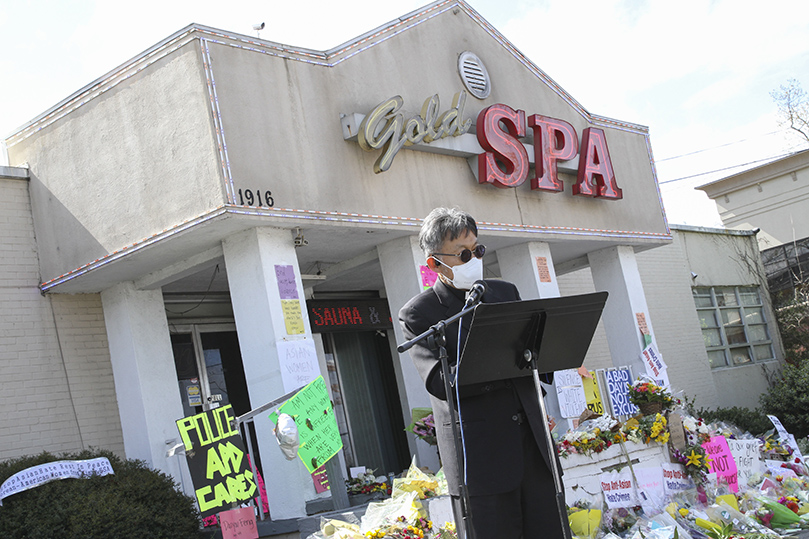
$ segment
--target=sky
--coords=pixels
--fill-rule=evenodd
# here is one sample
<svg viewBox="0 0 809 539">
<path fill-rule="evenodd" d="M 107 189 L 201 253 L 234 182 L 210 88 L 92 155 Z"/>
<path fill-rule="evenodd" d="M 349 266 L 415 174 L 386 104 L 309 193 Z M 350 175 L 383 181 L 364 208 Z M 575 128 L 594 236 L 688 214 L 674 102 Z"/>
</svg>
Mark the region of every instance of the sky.
<svg viewBox="0 0 809 539">
<path fill-rule="evenodd" d="M 794 78 L 809 92 L 809 3 L 804 0 L 681 0 L 677 2 L 642 0 L 468 0 L 471 6 L 592 114 L 648 126 L 664 205 L 670 223 L 700 226 L 722 226 L 714 203 L 695 188 L 808 146 L 777 123 L 777 108 L 770 93 Z M 391 2 L 384 0 L 312 0 L 293 2 L 258 0 L 141 0 L 135 4 L 101 0 L 0 0 L 0 134 L 3 138 L 76 91 L 192 22 L 254 36 L 253 24 L 265 22 L 260 38 L 315 50 L 327 50 L 427 4 L 425 0 Z M 6 165 L 5 155 L 0 151 L 0 165 Z"/>
</svg>

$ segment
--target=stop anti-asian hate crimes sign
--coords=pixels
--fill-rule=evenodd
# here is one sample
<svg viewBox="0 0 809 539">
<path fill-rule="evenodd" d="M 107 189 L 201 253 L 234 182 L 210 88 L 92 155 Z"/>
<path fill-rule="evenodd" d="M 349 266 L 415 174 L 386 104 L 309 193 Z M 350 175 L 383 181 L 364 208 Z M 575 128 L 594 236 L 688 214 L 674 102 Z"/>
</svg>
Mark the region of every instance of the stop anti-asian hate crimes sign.
<svg viewBox="0 0 809 539">
<path fill-rule="evenodd" d="M 202 518 L 230 509 L 232 505 L 249 501 L 257 491 L 256 483 L 252 472 L 249 468 L 242 439 L 238 431 L 233 429 L 234 416 L 231 404 L 175 421 L 185 446 L 187 460 Z"/>
</svg>

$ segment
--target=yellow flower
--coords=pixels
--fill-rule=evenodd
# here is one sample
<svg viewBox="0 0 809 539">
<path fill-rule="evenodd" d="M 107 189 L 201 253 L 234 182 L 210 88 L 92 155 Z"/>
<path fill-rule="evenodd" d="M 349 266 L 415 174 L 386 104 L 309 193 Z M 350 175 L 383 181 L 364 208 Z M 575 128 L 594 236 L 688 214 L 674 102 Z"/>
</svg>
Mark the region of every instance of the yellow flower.
<svg viewBox="0 0 809 539">
<path fill-rule="evenodd" d="M 683 517 L 685 517 L 689 514 L 689 510 L 686 508 L 681 508 L 678 510 L 679 514 Z"/>
<path fill-rule="evenodd" d="M 690 455 L 687 456 L 688 460 L 686 464 L 686 465 L 690 465 L 693 464 L 697 466 L 701 466 L 701 461 L 702 455 L 699 454 L 694 451 L 696 450 L 692 450 Z"/>
</svg>

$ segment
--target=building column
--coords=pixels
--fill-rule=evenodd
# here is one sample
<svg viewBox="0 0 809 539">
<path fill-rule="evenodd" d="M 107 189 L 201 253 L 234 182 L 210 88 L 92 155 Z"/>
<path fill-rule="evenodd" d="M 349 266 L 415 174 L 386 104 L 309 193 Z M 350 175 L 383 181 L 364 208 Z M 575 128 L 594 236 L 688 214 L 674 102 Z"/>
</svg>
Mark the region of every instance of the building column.
<svg viewBox="0 0 809 539">
<path fill-rule="evenodd" d="M 187 494 L 192 495 L 194 491 L 183 454 L 167 458 L 167 451 L 180 441 L 175 421 L 183 417 L 183 410 L 174 362 L 169 330 L 161 290 L 137 290 L 132 282 L 126 282 L 103 291 L 101 295 L 125 450 L 127 458 L 143 460 L 151 467 L 173 476 Z"/>
<path fill-rule="evenodd" d="M 554 265 L 550 250 L 549 244 L 544 242 L 528 242 L 497 250 L 497 257 L 501 274 L 504 280 L 511 282 L 517 286 L 522 300 L 559 297 L 560 293 Z M 557 393 L 553 385 L 542 383 L 546 392 L 545 401 L 547 411 L 557 425 L 573 427 L 572 422 L 564 421 L 559 406 Z"/>
<path fill-rule="evenodd" d="M 609 291 L 609 296 L 602 317 L 613 363 L 615 367 L 630 365 L 635 378 L 646 371 L 640 356 L 646 345 L 641 328 L 644 324 L 646 333 L 653 340 L 653 329 L 634 251 L 631 246 L 616 246 L 589 253 L 588 257 L 595 289 Z"/>
<path fill-rule="evenodd" d="M 497 250 L 497 256 L 502 277 L 517 286 L 523 299 L 534 299 L 556 297 L 560 296 L 559 288 L 549 244 L 544 242 L 529 242 Z"/>
<path fill-rule="evenodd" d="M 224 239 L 223 248 L 231 299 L 245 375 L 252 408 L 256 408 L 282 396 L 290 390 L 284 387 L 276 342 L 287 340 L 312 339 L 298 262 L 290 230 L 270 228 L 254 228 Z M 273 434 L 274 425 L 264 413 L 255 420 L 256 435 L 269 499 L 270 513 L 273 519 L 285 519 L 306 516 L 305 501 L 315 497 L 312 477 L 298 458 L 288 462 L 283 455 Z M 298 309 L 288 309 L 286 319 L 282 300 L 290 302 L 299 301 Z M 287 321 L 293 322 L 292 334 L 288 333 Z M 278 270 L 282 276 L 283 284 L 279 285 Z"/>
<path fill-rule="evenodd" d="M 398 312 L 405 303 L 413 297 L 423 291 L 421 276 L 421 267 L 426 265 L 425 257 L 418 245 L 417 236 L 409 236 L 388 242 L 377 247 L 385 285 L 385 290 L 393 321 L 394 334 L 398 345 L 405 341 L 402 329 L 398 321 Z M 429 396 L 408 352 L 399 355 L 399 361 L 394 361 L 403 415 L 405 424 L 409 424 L 411 420 L 411 409 L 417 407 L 431 407 Z M 408 434 L 408 442 L 411 455 L 416 455 L 418 465 L 427 467 L 435 471 L 440 468 L 436 449 L 417 440 L 414 435 Z"/>
</svg>

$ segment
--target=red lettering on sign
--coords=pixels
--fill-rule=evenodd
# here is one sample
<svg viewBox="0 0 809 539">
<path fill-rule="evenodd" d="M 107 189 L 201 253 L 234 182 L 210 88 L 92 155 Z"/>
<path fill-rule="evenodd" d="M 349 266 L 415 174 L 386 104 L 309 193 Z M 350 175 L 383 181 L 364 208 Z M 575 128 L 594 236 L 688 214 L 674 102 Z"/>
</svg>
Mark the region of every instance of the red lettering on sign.
<svg viewBox="0 0 809 539">
<path fill-rule="evenodd" d="M 478 116 L 476 127 L 478 140 L 482 147 L 487 151 L 479 155 L 478 160 L 479 183 L 490 183 L 501 188 L 516 187 L 524 182 L 528 174 L 529 164 L 527 153 L 523 144 L 517 139 L 526 135 L 525 113 L 521 110 L 516 111 L 506 105 L 496 104 L 485 108 Z M 505 126 L 506 131 L 502 130 L 501 123 Z"/>
<path fill-rule="evenodd" d="M 572 125 L 563 120 L 537 115 L 533 115 L 528 118 L 528 125 L 533 129 L 534 139 L 535 169 L 535 176 L 531 181 L 531 188 L 535 190 L 563 191 L 564 185 L 562 181 L 558 179 L 557 168 L 557 160 L 567 161 L 574 158 L 578 152 L 578 138 Z"/>
<path fill-rule="evenodd" d="M 615 199 L 622 199 L 622 191 L 617 185 L 605 137 L 604 131 L 597 128 L 586 128 L 583 132 L 581 145 L 582 149 L 582 154 L 580 158 L 577 183 L 573 185 L 572 191 L 574 195 Z"/>
</svg>

